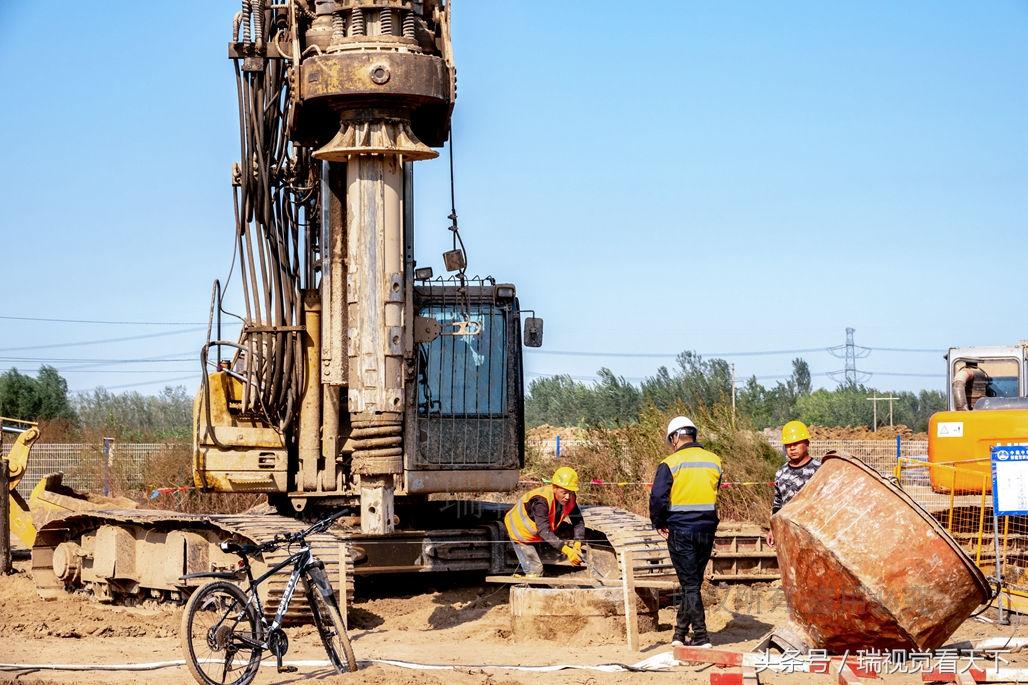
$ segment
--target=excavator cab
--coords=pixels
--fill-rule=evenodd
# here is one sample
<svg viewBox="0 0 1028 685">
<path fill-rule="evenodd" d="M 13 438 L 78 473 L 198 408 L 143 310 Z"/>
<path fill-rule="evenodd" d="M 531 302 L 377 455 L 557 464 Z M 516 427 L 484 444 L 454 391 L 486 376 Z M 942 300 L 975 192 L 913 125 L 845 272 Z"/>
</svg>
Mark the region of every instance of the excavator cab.
<svg viewBox="0 0 1028 685">
<path fill-rule="evenodd" d="M 514 286 L 485 280 L 461 285 L 452 281 L 432 281 L 415 284 L 416 321 L 414 365 L 416 381 L 408 385 L 414 396 L 407 404 L 407 488 L 410 493 L 475 490 L 506 491 L 515 487 L 524 459 L 523 431 L 524 424 L 520 314 Z"/>
<path fill-rule="evenodd" d="M 1026 374 L 1028 354 L 1024 345 L 1012 346 L 985 346 L 962 348 L 951 348 L 947 354 L 948 370 L 949 407 L 950 411 L 974 410 L 978 401 L 987 400 L 986 404 L 1005 404 L 1004 400 L 1014 400 L 1028 395 L 1028 378 Z"/>
</svg>

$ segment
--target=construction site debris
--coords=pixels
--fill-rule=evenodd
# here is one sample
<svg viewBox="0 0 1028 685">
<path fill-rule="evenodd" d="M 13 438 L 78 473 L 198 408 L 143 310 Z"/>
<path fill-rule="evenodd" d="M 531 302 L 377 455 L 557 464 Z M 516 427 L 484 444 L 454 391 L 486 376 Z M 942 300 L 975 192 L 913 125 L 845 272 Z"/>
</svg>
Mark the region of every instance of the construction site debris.
<svg viewBox="0 0 1028 685">
<path fill-rule="evenodd" d="M 547 588 L 515 586 L 510 591 L 511 633 L 516 640 L 535 639 L 559 641 L 568 645 L 591 644 L 623 644 L 625 637 L 625 617 L 621 587 L 581 588 Z M 638 602 L 639 631 L 643 632 L 655 630 L 657 625 L 657 611 L 654 604 L 648 606 Z"/>
<path fill-rule="evenodd" d="M 787 643 L 804 648 L 823 648 L 835 653 L 871 648 L 886 649 L 937 649 L 978 606 L 991 600 L 991 590 L 983 574 L 939 524 L 902 491 L 860 461 L 847 455 L 828 453 L 821 467 L 797 495 L 770 519 L 779 554 L 783 586 L 791 620 L 777 632 Z"/>
</svg>

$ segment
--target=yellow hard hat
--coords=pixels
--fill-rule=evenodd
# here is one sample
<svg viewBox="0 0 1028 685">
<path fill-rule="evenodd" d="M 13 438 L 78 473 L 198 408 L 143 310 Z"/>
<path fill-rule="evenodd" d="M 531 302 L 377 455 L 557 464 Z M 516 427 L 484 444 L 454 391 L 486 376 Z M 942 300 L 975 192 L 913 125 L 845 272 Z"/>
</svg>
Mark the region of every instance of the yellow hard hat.
<svg viewBox="0 0 1028 685">
<path fill-rule="evenodd" d="M 551 484 L 573 492 L 577 492 L 579 488 L 579 480 L 577 472 L 572 467 L 563 466 L 556 469 L 551 480 Z"/>
<path fill-rule="evenodd" d="M 810 434 L 806 425 L 802 421 L 794 420 L 784 424 L 782 431 L 782 444 L 787 445 L 803 441 L 804 440 L 810 440 Z"/>
</svg>

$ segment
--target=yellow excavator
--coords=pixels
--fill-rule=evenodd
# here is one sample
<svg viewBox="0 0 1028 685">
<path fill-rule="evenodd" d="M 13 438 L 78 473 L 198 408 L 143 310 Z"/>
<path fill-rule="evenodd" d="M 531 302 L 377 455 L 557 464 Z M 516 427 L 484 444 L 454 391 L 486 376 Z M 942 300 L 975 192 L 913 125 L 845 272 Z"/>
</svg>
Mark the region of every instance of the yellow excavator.
<svg viewBox="0 0 1028 685">
<path fill-rule="evenodd" d="M 32 446 L 40 437 L 39 423 L 6 417 L 0 417 L 0 444 L 4 434 L 12 434 L 16 436 L 6 456 L 9 470 L 9 504 L 11 533 L 25 549 L 31 549 L 35 542 L 38 527 L 74 512 L 107 509 L 131 509 L 137 506 L 135 502 L 127 498 L 82 494 L 63 484 L 63 473 L 46 474 L 33 489 L 27 501 L 16 489 L 27 472 Z"/>
<path fill-rule="evenodd" d="M 965 527 L 961 532 L 987 540 L 994 535 L 996 539 L 996 553 L 983 555 L 983 569 L 994 574 L 996 558 L 1004 558 L 1006 584 L 1002 589 L 1002 604 L 1010 610 L 1028 614 L 1028 523 L 1025 516 L 1007 516 L 993 528 L 993 516 L 988 516 L 984 498 L 992 493 L 992 451 L 994 447 L 1028 445 L 1028 341 L 1009 346 L 952 347 L 947 351 L 948 409 L 931 415 L 928 431 L 928 455 L 930 484 L 933 491 L 950 496 L 943 501 L 949 504 L 945 520 L 948 525 Z M 960 495 L 972 495 L 969 511 L 960 512 Z"/>
</svg>

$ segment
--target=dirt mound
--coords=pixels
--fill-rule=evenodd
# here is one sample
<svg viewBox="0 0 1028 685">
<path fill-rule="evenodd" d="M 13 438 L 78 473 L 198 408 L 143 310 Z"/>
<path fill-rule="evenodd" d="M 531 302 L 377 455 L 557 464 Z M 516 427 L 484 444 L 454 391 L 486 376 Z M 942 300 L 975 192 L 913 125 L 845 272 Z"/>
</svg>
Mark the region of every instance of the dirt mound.
<svg viewBox="0 0 1028 685">
<path fill-rule="evenodd" d="M 401 631 L 416 631 L 461 629 L 472 623 L 480 627 L 486 624 L 492 628 L 509 628 L 509 613 L 507 608 L 508 590 L 507 586 L 491 587 L 461 587 L 436 590 L 418 587 L 422 584 L 414 580 L 410 584 L 411 594 L 397 596 L 395 586 L 392 587 L 392 596 L 381 596 L 390 592 L 390 584 L 383 584 L 366 599 L 359 598 L 351 610 L 351 626 L 357 629 L 374 629 L 388 621 L 403 619 L 396 628 Z M 428 591 L 420 594 L 421 589 Z"/>
<path fill-rule="evenodd" d="M 531 441 L 553 441 L 558 434 L 563 441 L 570 440 L 587 440 L 589 437 L 589 430 L 576 426 L 566 427 L 551 426 L 546 423 L 537 427 L 527 429 L 526 434 L 526 440 Z"/>
<path fill-rule="evenodd" d="M 72 638 L 93 637 L 177 637 L 181 612 L 181 608 L 163 605 L 132 607 L 103 605 L 84 596 L 71 595 L 54 602 L 43 600 L 37 593 L 33 582 L 23 566 L 18 574 L 0 579 L 3 591 L 0 595 L 0 638 L 15 637 L 41 638 L 50 637 Z"/>
<path fill-rule="evenodd" d="M 900 435 L 902 440 L 928 440 L 927 433 L 916 433 L 910 428 L 901 424 L 890 426 L 880 426 L 876 432 L 864 426 L 829 427 L 812 425 L 809 428 L 813 440 L 895 440 L 896 436 Z"/>
</svg>

